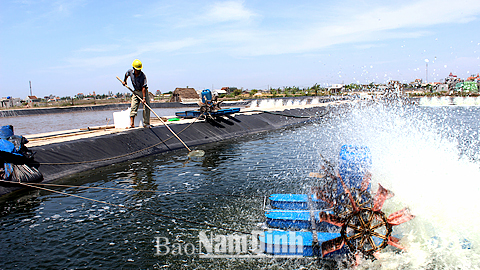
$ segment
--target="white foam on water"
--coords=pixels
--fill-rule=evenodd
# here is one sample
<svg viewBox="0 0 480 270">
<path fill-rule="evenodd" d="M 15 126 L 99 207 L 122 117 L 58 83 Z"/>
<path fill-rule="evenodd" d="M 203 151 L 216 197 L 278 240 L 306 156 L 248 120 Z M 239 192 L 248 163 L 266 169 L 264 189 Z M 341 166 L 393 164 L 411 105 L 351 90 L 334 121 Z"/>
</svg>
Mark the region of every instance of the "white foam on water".
<svg viewBox="0 0 480 270">
<path fill-rule="evenodd" d="M 320 97 L 316 96 L 306 96 L 304 97 L 293 98 L 285 99 L 279 98 L 263 99 L 259 99 L 251 101 L 250 108 L 277 108 L 287 106 L 302 106 L 310 104 L 320 104 Z"/>
<path fill-rule="evenodd" d="M 449 106 L 453 105 L 458 106 L 480 106 L 480 97 L 452 97 L 444 96 L 442 97 L 423 97 L 419 99 L 419 102 L 420 106 Z"/>
<path fill-rule="evenodd" d="M 437 269 L 471 269 L 480 268 L 480 231 L 477 227 L 480 222 L 480 217 L 478 213 L 480 194 L 480 173 L 479 164 L 469 159 L 460 156 L 457 141 L 452 138 L 451 134 L 444 134 L 429 122 L 428 116 L 418 112 L 413 114 L 407 113 L 404 108 L 391 108 L 380 106 L 353 110 L 345 124 L 350 126 L 345 136 L 354 138 L 371 149 L 373 161 L 372 189 L 377 190 L 378 183 L 395 193 L 395 197 L 386 201 L 383 211 L 388 215 L 407 206 L 417 218 L 394 228 L 393 235 L 403 234 L 402 243 L 408 251 L 400 253 L 386 250 L 382 251 L 381 259 L 374 262 L 364 262 L 361 267 L 366 268 L 392 269 L 397 268 L 420 269 L 428 268 Z"/>
</svg>

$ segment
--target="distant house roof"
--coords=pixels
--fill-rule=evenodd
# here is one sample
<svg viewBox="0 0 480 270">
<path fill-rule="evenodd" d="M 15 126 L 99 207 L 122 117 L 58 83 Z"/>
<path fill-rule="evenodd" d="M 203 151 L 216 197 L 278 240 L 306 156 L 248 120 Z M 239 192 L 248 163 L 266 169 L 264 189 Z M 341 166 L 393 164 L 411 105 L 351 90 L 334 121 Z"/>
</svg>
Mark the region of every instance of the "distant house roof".
<svg viewBox="0 0 480 270">
<path fill-rule="evenodd" d="M 170 102 L 183 102 L 192 101 L 200 99 L 199 95 L 197 93 L 194 88 L 176 88 L 172 94 L 170 100 Z"/>
<path fill-rule="evenodd" d="M 42 100 L 38 98 L 39 97 L 33 96 L 27 96 L 26 101 L 30 103 L 35 102 L 39 102 Z"/>
<path fill-rule="evenodd" d="M 479 78 L 480 76 L 478 73 L 476 76 L 474 75 L 471 76 L 466 79 L 468 81 L 473 81 Z"/>
<path fill-rule="evenodd" d="M 458 77 L 455 75 L 453 75 L 452 71 L 451 73 L 450 71 L 449 77 Z"/>
</svg>

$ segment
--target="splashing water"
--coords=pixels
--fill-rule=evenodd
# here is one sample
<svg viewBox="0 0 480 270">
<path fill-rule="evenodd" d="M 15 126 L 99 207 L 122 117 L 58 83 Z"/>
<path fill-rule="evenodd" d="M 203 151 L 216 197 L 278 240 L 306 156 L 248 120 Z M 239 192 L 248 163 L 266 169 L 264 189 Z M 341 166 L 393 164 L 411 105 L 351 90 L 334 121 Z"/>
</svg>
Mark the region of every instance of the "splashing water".
<svg viewBox="0 0 480 270">
<path fill-rule="evenodd" d="M 292 98 L 285 99 L 281 98 L 273 99 L 259 99 L 251 101 L 250 108 L 258 108 L 262 109 L 269 108 L 277 108 L 293 106 L 300 106 L 313 105 L 320 104 L 326 100 L 327 98 L 323 97 L 319 96 L 310 96 L 306 97 Z M 329 99 L 335 99 L 333 98 L 328 98 Z"/>
<path fill-rule="evenodd" d="M 373 160 L 373 169 L 372 189 L 376 190 L 379 183 L 395 193 L 395 197 L 387 201 L 383 209 L 387 215 L 408 206 L 416 218 L 400 226 L 394 227 L 394 234 L 402 237 L 401 244 L 407 247 L 407 251 L 399 253 L 388 249 L 384 250 L 376 262 L 365 261 L 360 267 L 364 268 L 447 269 L 457 268 L 462 269 L 480 268 L 480 255 L 478 251 L 480 240 L 480 232 L 476 227 L 480 222 L 477 204 L 480 197 L 480 169 L 475 155 L 471 156 L 464 155 L 463 147 L 476 147 L 479 143 L 478 135 L 470 144 L 462 145 L 458 141 L 465 141 L 465 132 L 461 133 L 459 129 L 472 129 L 470 133 L 476 134 L 477 127 L 455 123 L 454 117 L 461 117 L 458 112 L 439 109 L 428 109 L 376 105 L 368 107 L 356 107 L 342 116 L 339 123 L 331 128 L 336 130 L 337 140 L 346 143 L 356 143 L 366 145 L 371 148 Z M 479 115 L 480 109 L 474 109 L 470 114 Z"/>
<path fill-rule="evenodd" d="M 442 97 L 426 97 L 420 98 L 419 103 L 422 106 L 447 106 L 451 105 L 462 106 L 479 106 L 480 104 L 480 98 L 478 97 L 450 97 L 444 96 Z"/>
</svg>

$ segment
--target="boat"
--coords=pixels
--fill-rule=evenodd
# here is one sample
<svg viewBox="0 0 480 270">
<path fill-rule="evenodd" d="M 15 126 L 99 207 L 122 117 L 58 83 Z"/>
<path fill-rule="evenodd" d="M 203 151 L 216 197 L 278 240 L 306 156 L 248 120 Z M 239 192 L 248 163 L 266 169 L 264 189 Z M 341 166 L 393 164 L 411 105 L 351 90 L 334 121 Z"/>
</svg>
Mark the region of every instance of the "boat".
<svg viewBox="0 0 480 270">
<path fill-rule="evenodd" d="M 327 167 L 323 166 L 324 173 L 316 173 L 312 175 L 321 179 L 322 186 L 312 187 L 309 194 L 270 194 L 269 199 L 269 208 L 265 213 L 266 223 L 267 228 L 260 237 L 260 244 L 266 254 L 277 256 L 317 256 L 323 258 L 341 255 L 351 255 L 355 258 L 361 256 L 374 259 L 380 251 L 389 245 L 399 249 L 404 249 L 399 243 L 399 238 L 393 236 L 393 227 L 408 221 L 414 218 L 407 207 L 388 216 L 381 210 L 385 200 L 392 197 L 393 193 L 380 185 L 376 193 L 372 195 L 370 182 L 371 176 L 370 170 L 372 165 L 371 152 L 367 146 L 343 145 L 340 150 L 339 163 L 336 168 L 326 161 Z"/>
</svg>

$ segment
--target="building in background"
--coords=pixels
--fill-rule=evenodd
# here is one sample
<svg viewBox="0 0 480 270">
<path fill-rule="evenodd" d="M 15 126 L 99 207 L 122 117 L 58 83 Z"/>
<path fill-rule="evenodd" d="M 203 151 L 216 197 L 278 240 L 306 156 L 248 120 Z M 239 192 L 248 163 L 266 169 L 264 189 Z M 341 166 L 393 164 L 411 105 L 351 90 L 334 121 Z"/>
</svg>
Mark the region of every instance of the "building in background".
<svg viewBox="0 0 480 270">
<path fill-rule="evenodd" d="M 10 97 L 2 98 L 0 100 L 0 107 L 3 108 L 10 108 L 20 106 L 22 106 L 22 103 L 20 98 L 13 98 L 9 96 Z"/>
<path fill-rule="evenodd" d="M 36 104 L 41 102 L 41 99 L 37 98 L 39 97 L 33 96 L 27 96 L 27 99 L 26 97 L 25 101 L 29 107 L 33 107 Z"/>
<path fill-rule="evenodd" d="M 186 87 L 188 88 L 176 88 L 172 94 L 170 100 L 170 102 L 199 102 L 200 98 L 194 88 L 190 88 Z"/>
</svg>

